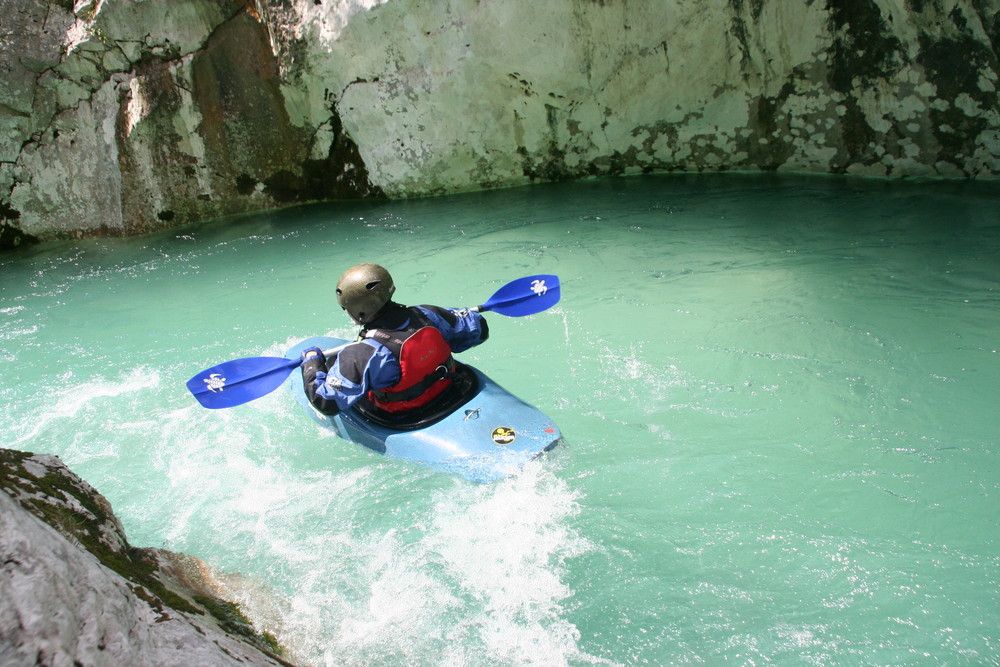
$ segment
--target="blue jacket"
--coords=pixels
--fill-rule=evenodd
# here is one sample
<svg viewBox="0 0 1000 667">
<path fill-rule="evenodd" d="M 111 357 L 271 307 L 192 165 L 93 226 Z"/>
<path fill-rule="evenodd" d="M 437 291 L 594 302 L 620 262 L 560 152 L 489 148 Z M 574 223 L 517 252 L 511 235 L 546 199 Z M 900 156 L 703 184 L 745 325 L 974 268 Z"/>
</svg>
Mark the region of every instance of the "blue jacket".
<svg viewBox="0 0 1000 667">
<path fill-rule="evenodd" d="M 372 390 L 382 389 L 393 386 L 400 380 L 401 372 L 399 362 L 388 348 L 375 340 L 365 338 L 344 348 L 328 366 L 315 357 L 306 361 L 302 367 L 305 390 L 312 404 L 322 413 L 332 415 L 348 408 Z M 489 335 L 487 322 L 480 313 L 464 309 L 453 309 L 425 305 L 417 307 L 441 333 L 455 354 L 484 342 Z M 407 328 L 411 317 L 405 306 L 390 304 L 385 313 L 362 330 L 362 337 L 368 329 L 402 330 Z"/>
</svg>

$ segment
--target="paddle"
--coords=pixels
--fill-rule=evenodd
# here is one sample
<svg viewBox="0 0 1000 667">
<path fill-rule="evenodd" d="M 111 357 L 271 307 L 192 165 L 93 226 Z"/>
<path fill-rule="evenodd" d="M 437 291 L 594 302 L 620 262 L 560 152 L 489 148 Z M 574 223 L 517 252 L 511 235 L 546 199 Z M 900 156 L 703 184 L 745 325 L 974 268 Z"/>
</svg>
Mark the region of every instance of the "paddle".
<svg viewBox="0 0 1000 667">
<path fill-rule="evenodd" d="M 558 277 L 554 275 L 538 275 L 522 278 L 508 283 L 495 292 L 485 304 L 470 309 L 479 312 L 490 311 L 513 317 L 518 317 L 534 314 L 545 310 L 556 304 L 560 298 L 560 285 Z"/>
<path fill-rule="evenodd" d="M 202 371 L 187 381 L 186 386 L 203 407 L 211 409 L 230 408 L 259 398 L 278 388 L 293 370 L 301 365 L 301 360 L 273 357 L 249 357 L 229 361 Z M 556 304 L 560 297 L 560 286 L 558 277 L 554 275 L 538 275 L 522 278 L 511 282 L 498 289 L 484 304 L 469 309 L 478 312 L 489 311 L 512 317 L 528 316 L 545 310 Z M 347 345 L 323 351 L 328 358 Z"/>
</svg>

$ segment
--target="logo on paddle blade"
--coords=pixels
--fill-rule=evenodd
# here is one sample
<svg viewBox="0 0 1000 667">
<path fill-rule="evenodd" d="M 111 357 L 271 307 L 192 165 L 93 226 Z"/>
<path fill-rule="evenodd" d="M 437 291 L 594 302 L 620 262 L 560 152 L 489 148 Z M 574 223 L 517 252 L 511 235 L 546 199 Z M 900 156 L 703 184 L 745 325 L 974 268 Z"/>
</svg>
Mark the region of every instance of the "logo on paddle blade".
<svg viewBox="0 0 1000 667">
<path fill-rule="evenodd" d="M 499 445 L 508 445 L 514 441 L 516 437 L 516 433 L 513 428 L 505 427 L 496 427 L 492 433 L 492 438 L 495 443 Z"/>
<path fill-rule="evenodd" d="M 207 378 L 202 379 L 206 384 L 207 388 L 214 393 L 219 393 L 224 389 L 226 382 L 226 378 L 221 376 L 219 373 L 213 373 Z"/>
<path fill-rule="evenodd" d="M 539 296 L 544 295 L 547 291 L 547 287 L 544 280 L 536 280 L 538 279 L 532 281 L 531 286 L 531 291 Z"/>
</svg>

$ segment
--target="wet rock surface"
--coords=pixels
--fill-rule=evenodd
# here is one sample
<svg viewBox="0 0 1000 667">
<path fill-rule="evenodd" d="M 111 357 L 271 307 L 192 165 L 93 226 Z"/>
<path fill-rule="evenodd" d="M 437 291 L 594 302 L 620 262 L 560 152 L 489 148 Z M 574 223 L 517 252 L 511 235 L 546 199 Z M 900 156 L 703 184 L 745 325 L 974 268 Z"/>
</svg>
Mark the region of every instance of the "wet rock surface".
<svg viewBox="0 0 1000 667">
<path fill-rule="evenodd" d="M 287 665 L 274 638 L 255 629 L 234 604 L 219 597 L 220 589 L 208 565 L 195 558 L 163 550 L 133 548 L 107 500 L 55 457 L 0 449 L 0 600 L 0 663 L 6 666 L 79 664 L 232 665 Z"/>
</svg>

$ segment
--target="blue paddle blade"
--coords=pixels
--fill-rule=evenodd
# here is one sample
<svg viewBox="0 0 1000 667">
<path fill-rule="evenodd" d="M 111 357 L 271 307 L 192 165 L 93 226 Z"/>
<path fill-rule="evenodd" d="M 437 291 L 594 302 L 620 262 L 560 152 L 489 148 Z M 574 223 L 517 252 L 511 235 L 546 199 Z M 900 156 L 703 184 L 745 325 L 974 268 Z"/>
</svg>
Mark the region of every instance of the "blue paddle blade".
<svg viewBox="0 0 1000 667">
<path fill-rule="evenodd" d="M 292 371 L 301 364 L 301 360 L 272 357 L 251 357 L 229 361 L 205 370 L 192 377 L 186 384 L 189 390 L 203 407 L 211 409 L 228 408 L 248 402 L 265 395 L 280 386 Z"/>
<path fill-rule="evenodd" d="M 558 277 L 554 275 L 537 275 L 523 278 L 513 281 L 505 285 L 492 295 L 488 301 L 479 307 L 479 311 L 490 311 L 513 317 L 518 317 L 534 314 L 545 310 L 556 304 L 560 298 L 560 285 Z"/>
</svg>

